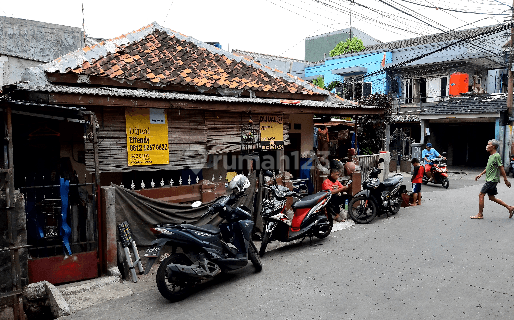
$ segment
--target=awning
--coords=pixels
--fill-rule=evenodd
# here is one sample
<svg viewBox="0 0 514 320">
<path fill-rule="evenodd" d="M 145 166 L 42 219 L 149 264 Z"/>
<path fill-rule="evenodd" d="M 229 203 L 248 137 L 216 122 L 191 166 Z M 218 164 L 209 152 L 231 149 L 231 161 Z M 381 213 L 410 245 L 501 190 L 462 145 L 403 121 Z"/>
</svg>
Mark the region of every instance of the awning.
<svg viewBox="0 0 514 320">
<path fill-rule="evenodd" d="M 332 70 L 331 73 L 343 76 L 351 76 L 362 75 L 367 73 L 367 68 L 363 67 L 356 66 L 356 67 L 343 68 Z"/>
<path fill-rule="evenodd" d="M 85 123 L 89 122 L 84 117 L 85 108 L 80 107 L 53 105 L 31 101 L 8 99 L 0 99 L 0 110 L 3 111 L 5 104 L 11 104 L 12 114 L 16 114 L 44 118 L 67 121 L 72 122 Z"/>
</svg>

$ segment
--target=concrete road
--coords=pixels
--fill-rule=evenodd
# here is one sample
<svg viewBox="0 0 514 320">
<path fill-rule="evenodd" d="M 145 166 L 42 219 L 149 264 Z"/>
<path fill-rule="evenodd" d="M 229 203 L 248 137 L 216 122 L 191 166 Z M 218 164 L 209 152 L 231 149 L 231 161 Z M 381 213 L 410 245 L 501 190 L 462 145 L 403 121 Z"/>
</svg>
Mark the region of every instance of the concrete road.
<svg viewBox="0 0 514 320">
<path fill-rule="evenodd" d="M 473 180 L 477 171 L 466 174 L 453 175 L 449 190 L 444 189 L 440 186 L 423 186 L 423 206 L 404 208 L 394 217 L 380 217 L 368 225 L 356 225 L 350 228 L 332 233 L 327 239 L 290 245 L 268 252 L 263 259 L 263 271 L 256 274 L 251 266 L 210 283 L 184 301 L 177 303 L 170 303 L 159 295 L 152 276 L 142 277 L 138 284 L 124 283 L 135 292 L 131 296 L 107 301 L 77 312 L 65 319 L 333 319 L 508 319 L 513 317 L 514 293 L 513 287 L 514 219 L 508 219 L 508 210 L 487 200 L 483 220 L 472 220 L 468 217 L 477 213 L 479 191 L 482 183 Z M 514 191 L 501 184 L 498 197 L 514 205 Z"/>
</svg>

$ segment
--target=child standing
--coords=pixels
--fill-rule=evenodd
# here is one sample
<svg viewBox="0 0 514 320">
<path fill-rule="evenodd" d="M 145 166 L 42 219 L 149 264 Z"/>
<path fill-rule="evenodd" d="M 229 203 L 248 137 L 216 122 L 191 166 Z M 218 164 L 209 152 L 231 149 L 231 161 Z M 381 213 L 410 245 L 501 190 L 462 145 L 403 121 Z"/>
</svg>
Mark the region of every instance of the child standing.
<svg viewBox="0 0 514 320">
<path fill-rule="evenodd" d="M 412 206 L 421 205 L 421 188 L 422 180 L 425 170 L 423 166 L 421 166 L 419 161 L 417 158 L 413 158 L 411 162 L 414 168 L 413 173 L 413 175 L 411 179 L 412 184 L 413 202 Z"/>
</svg>

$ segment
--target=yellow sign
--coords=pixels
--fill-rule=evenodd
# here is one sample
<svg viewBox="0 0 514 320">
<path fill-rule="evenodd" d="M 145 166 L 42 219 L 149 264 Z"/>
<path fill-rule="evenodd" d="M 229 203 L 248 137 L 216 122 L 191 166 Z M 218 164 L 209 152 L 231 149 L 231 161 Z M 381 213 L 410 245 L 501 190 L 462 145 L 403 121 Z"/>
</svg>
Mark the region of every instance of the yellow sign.
<svg viewBox="0 0 514 320">
<path fill-rule="evenodd" d="M 167 118 L 165 109 L 141 108 L 126 108 L 126 130 L 127 138 L 128 166 L 162 164 L 169 164 L 168 126 Z"/>
<path fill-rule="evenodd" d="M 283 121 L 282 116 L 270 115 L 260 116 L 260 125 L 261 147 L 264 150 L 278 150 L 284 148 L 283 129 Z"/>
</svg>

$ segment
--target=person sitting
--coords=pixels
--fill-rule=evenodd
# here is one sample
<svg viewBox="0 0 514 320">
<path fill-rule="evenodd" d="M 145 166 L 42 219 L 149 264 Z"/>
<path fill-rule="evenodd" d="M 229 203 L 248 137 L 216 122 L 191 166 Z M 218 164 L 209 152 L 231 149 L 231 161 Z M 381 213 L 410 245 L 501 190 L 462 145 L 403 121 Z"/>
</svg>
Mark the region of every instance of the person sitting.
<svg viewBox="0 0 514 320">
<path fill-rule="evenodd" d="M 336 168 L 332 168 L 329 175 L 327 179 L 325 179 L 322 185 L 322 190 L 330 190 L 332 195 L 330 202 L 327 207 L 327 209 L 333 216 L 335 221 L 341 222 L 345 220 L 339 216 L 340 212 L 340 206 L 347 197 L 338 194 L 342 193 L 340 192 L 345 192 L 349 190 L 349 186 L 343 186 L 338 180 L 340 175 L 340 171 Z"/>
<path fill-rule="evenodd" d="M 422 152 L 422 157 L 424 161 L 425 166 L 425 173 L 429 179 L 429 181 L 433 182 L 433 175 L 431 171 L 431 170 L 433 163 L 433 159 L 442 156 L 434 149 L 436 148 L 432 148 L 432 144 L 427 142 L 426 146 L 426 150 L 425 148 Z M 443 159 L 447 159 L 444 156 Z"/>
</svg>

